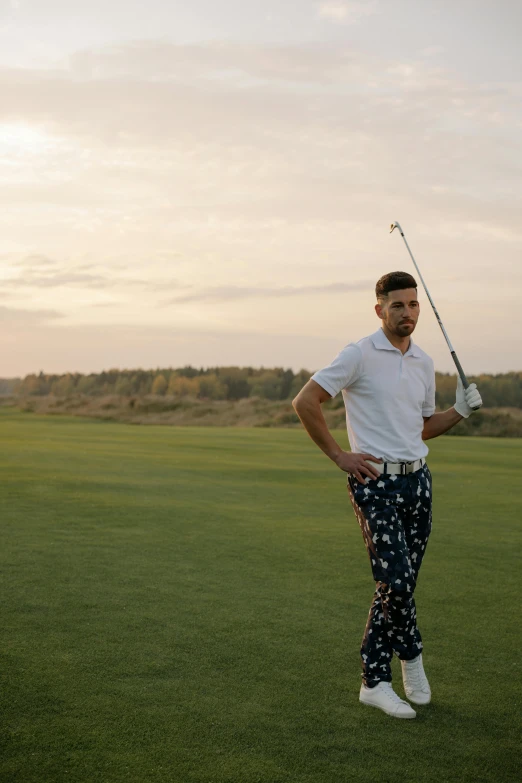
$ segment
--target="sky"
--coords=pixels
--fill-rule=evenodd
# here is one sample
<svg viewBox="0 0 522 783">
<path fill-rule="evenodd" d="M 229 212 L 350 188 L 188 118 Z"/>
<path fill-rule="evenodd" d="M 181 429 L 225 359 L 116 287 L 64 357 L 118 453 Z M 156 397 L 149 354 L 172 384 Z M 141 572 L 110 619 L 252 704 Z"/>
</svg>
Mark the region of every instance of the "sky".
<svg viewBox="0 0 522 783">
<path fill-rule="evenodd" d="M 371 0 L 352 2 L 341 0 L 190 0 L 111 0 L 0 0 L 0 378 L 36 372 L 97 372 L 103 369 L 233 365 L 317 369 L 328 364 L 343 346 L 376 330 L 381 325 L 374 311 L 376 280 L 390 270 L 416 273 L 399 232 L 389 233 L 390 223 L 399 221 L 464 369 L 469 374 L 522 370 L 522 48 L 522 6 L 509 0 Z M 447 346 L 418 279 L 422 313 L 413 339 L 433 357 L 437 371 L 455 371 Z"/>
</svg>

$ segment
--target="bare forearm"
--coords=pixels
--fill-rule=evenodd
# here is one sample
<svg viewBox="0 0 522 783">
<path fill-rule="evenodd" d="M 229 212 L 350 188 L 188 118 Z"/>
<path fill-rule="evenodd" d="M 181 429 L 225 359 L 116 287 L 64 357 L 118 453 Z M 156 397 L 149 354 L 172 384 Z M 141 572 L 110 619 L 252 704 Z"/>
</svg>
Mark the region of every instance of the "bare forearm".
<svg viewBox="0 0 522 783">
<path fill-rule="evenodd" d="M 293 402 L 293 406 L 304 427 L 312 439 L 327 456 L 334 461 L 337 456 L 342 453 L 342 448 L 337 443 L 329 431 L 321 409 L 321 404 L 308 400 L 300 400 L 297 398 Z"/>
<path fill-rule="evenodd" d="M 423 440 L 427 440 L 438 436 L 446 432 L 454 426 L 464 418 L 453 407 L 445 411 L 433 414 L 425 423 L 422 435 Z"/>
</svg>

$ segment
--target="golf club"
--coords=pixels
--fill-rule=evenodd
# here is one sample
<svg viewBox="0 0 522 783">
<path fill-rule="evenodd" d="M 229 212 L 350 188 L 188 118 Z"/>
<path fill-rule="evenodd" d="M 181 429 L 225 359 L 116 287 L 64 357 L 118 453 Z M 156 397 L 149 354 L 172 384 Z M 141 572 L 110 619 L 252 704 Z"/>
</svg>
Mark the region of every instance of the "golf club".
<svg viewBox="0 0 522 783">
<path fill-rule="evenodd" d="M 444 335 L 454 362 L 465 389 L 467 389 L 470 385 L 468 381 L 445 329 L 441 319 L 428 290 L 418 266 L 408 244 L 403 231 L 398 221 L 391 224 L 390 233 L 392 233 L 395 228 L 398 228 L 407 248 L 421 281 L 434 312 L 440 327 Z M 473 410 L 477 410 L 477 408 L 473 408 Z"/>
</svg>

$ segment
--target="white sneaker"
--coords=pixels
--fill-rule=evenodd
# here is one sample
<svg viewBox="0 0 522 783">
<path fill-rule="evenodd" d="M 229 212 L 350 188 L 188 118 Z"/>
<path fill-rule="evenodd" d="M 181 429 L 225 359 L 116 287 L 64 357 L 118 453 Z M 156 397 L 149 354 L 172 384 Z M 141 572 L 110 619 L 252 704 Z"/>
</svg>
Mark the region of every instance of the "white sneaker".
<svg viewBox="0 0 522 783">
<path fill-rule="evenodd" d="M 391 682 L 384 681 L 380 681 L 375 687 L 371 688 L 366 687 L 363 682 L 361 686 L 359 699 L 362 703 L 382 709 L 387 714 L 397 718 L 405 718 L 410 719 L 416 717 L 416 713 L 407 702 L 402 700 L 393 690 Z"/>
<path fill-rule="evenodd" d="M 412 702 L 416 704 L 428 704 L 431 699 L 431 690 L 423 667 L 422 653 L 411 661 L 401 661 L 403 681 L 406 697 Z"/>
</svg>

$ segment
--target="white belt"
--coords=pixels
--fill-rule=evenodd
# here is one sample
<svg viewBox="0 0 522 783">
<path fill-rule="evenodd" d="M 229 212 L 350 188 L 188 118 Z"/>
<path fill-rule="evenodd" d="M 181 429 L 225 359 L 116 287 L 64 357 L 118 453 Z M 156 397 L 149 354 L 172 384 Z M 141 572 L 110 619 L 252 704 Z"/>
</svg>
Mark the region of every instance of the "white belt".
<svg viewBox="0 0 522 783">
<path fill-rule="evenodd" d="M 405 462 L 393 463 L 389 462 L 377 463 L 370 460 L 365 461 L 369 463 L 376 469 L 378 473 L 383 474 L 401 475 L 415 472 L 421 468 L 426 462 L 425 458 L 421 458 L 413 462 Z"/>
</svg>

